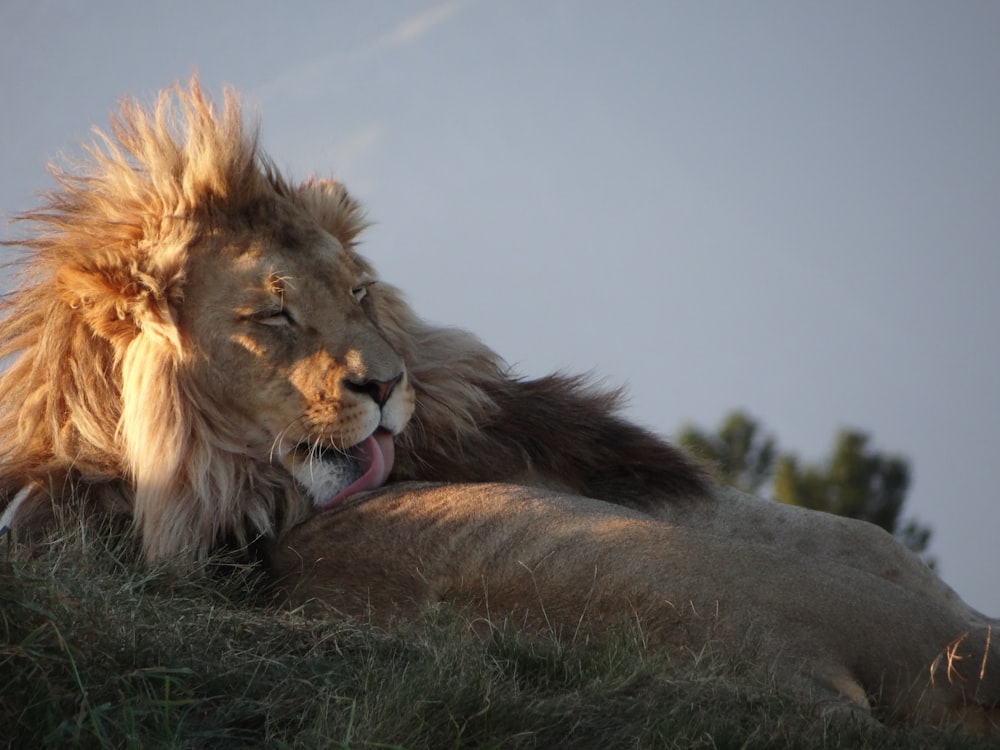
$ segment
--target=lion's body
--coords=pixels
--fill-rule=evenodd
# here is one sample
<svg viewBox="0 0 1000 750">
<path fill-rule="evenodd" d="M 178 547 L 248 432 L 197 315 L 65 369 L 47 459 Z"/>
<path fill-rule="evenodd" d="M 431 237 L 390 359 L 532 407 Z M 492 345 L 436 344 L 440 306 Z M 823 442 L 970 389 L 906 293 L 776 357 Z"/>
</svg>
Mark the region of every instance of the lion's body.
<svg viewBox="0 0 1000 750">
<path fill-rule="evenodd" d="M 532 381 L 515 378 L 497 355 L 467 332 L 424 324 L 355 249 L 364 221 L 359 207 L 337 183 L 317 180 L 294 186 L 277 175 L 243 124 L 233 96 L 219 114 L 194 84 L 165 93 L 152 112 L 127 101 L 81 172 L 56 174 L 59 185 L 42 209 L 23 216 L 39 228 L 19 244 L 27 251 L 21 285 L 4 302 L 0 354 L 9 364 L 0 381 L 0 521 L 31 541 L 61 508 L 130 526 L 145 557 L 189 563 L 226 545 L 264 550 L 272 573 L 353 612 L 405 616 L 440 600 L 471 607 L 481 616 L 521 618 L 530 627 L 601 630 L 636 612 L 655 640 L 696 647 L 706 639 L 734 658 L 752 638 L 758 666 L 804 697 L 841 696 L 860 706 L 879 695 L 910 715 L 923 710 L 981 724 L 997 721 L 999 690 L 991 620 L 972 610 L 901 546 L 872 526 L 770 504 L 711 485 L 702 467 L 666 442 L 620 417 L 618 394 L 594 388 L 582 379 L 556 375 Z M 404 480 L 506 483 L 420 488 Z M 705 621 L 679 627 L 674 614 L 694 611 Z M 388 480 L 394 491 L 365 496 Z"/>
<path fill-rule="evenodd" d="M 849 559 L 804 560 L 801 549 L 680 526 L 601 501 L 509 485 L 407 485 L 369 494 L 294 531 L 276 549 L 271 564 L 290 579 L 296 601 L 316 597 L 344 612 L 382 622 L 411 617 L 442 601 L 464 607 L 473 626 L 505 623 L 566 638 L 598 634 L 630 622 L 637 625 L 647 643 L 699 654 L 707 646 L 712 653 L 739 663 L 750 662 L 758 675 L 831 708 L 880 706 L 895 719 L 934 719 L 961 715 L 969 724 L 985 727 L 999 719 L 1000 669 L 981 670 L 999 656 L 989 643 L 988 623 L 971 623 L 963 610 L 904 585 L 875 576 Z M 952 668 L 949 675 L 946 648 L 957 640 Z"/>
</svg>

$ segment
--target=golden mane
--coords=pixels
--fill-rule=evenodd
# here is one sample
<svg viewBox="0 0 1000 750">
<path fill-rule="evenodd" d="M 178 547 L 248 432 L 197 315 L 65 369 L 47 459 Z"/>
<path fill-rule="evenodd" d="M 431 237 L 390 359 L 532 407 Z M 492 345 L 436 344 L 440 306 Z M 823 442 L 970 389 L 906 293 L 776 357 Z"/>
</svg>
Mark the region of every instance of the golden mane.
<svg viewBox="0 0 1000 750">
<path fill-rule="evenodd" d="M 229 534 L 242 544 L 250 535 L 270 532 L 278 496 L 286 493 L 285 483 L 264 468 L 235 460 L 205 427 L 182 365 L 175 306 L 182 300 L 193 215 L 214 212 L 236 214 L 289 189 L 258 150 L 256 132 L 245 130 L 237 97 L 227 91 L 223 111 L 217 113 L 194 79 L 188 91 L 176 86 L 160 95 L 152 111 L 127 98 L 111 120 L 111 136 L 101 132 L 73 171 L 51 169 L 59 188 L 46 194 L 46 206 L 17 217 L 34 225 L 35 232 L 17 244 L 28 250 L 18 288 L 4 300 L 0 331 L 0 356 L 13 361 L 0 378 L 1 483 L 8 496 L 30 485 L 34 492 L 27 514 L 45 514 L 48 505 L 80 491 L 90 510 L 133 516 L 152 557 L 187 549 L 199 556 Z"/>
<path fill-rule="evenodd" d="M 0 380 L 0 509 L 18 496 L 17 523 L 26 530 L 39 526 L 56 506 L 79 501 L 85 517 L 112 515 L 135 523 L 146 556 L 153 558 L 183 553 L 201 557 L 223 543 L 242 546 L 260 536 L 270 537 L 311 512 L 300 490 L 281 464 L 248 458 L 233 447 L 238 434 L 190 375 L 178 316 L 183 308 L 193 246 L 205 240 L 205 233 L 244 230 L 258 217 L 291 210 L 285 224 L 309 222 L 334 237 L 359 267 L 375 272 L 353 249 L 366 222 L 362 209 L 337 182 L 319 179 L 292 186 L 280 176 L 258 146 L 257 127 L 246 128 L 237 96 L 228 90 L 219 112 L 194 79 L 187 88 L 177 85 L 161 93 L 152 109 L 126 98 L 111 119 L 110 135 L 98 130 L 83 159 L 67 170 L 51 169 L 58 187 L 46 194 L 43 207 L 17 217 L 33 228 L 24 240 L 4 244 L 25 250 L 19 285 L 1 304 L 0 357 L 11 363 Z M 468 332 L 426 324 L 412 312 L 399 290 L 380 282 L 374 304 L 384 337 L 405 362 L 416 397 L 416 412 L 397 442 L 395 479 L 522 481 L 546 485 L 638 506 L 697 496 L 707 487 L 702 470 L 669 444 L 618 417 L 620 395 L 592 387 L 584 379 L 556 376 L 528 382 L 515 378 L 500 357 Z"/>
</svg>

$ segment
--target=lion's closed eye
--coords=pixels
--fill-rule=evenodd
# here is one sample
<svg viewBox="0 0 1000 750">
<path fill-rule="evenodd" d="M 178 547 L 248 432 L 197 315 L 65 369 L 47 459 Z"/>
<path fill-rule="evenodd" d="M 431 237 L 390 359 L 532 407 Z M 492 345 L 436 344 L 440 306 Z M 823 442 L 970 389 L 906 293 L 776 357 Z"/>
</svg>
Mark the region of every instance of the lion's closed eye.
<svg viewBox="0 0 1000 750">
<path fill-rule="evenodd" d="M 240 321 L 247 321 L 269 326 L 292 326 L 297 325 L 296 317 L 284 306 L 275 304 L 255 309 L 239 316 Z"/>
</svg>

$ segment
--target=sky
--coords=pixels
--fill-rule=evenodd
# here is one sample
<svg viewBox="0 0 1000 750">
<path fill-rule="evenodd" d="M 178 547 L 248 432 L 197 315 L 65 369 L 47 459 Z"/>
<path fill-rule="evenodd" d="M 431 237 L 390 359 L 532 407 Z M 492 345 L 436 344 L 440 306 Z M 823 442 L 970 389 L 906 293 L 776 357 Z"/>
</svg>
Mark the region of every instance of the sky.
<svg viewBox="0 0 1000 750">
<path fill-rule="evenodd" d="M 16 0 L 0 5 L 0 211 L 5 219 L 38 203 L 37 193 L 51 186 L 44 164 L 77 151 L 126 93 L 149 103 L 159 89 L 197 73 L 214 96 L 234 85 L 260 119 L 262 145 L 292 178 L 335 177 L 364 201 L 374 222 L 362 249 L 426 319 L 472 329 L 525 375 L 585 371 L 630 388 L 629 416 L 669 437 L 687 423 L 711 430 L 733 409 L 743 409 L 803 460 L 821 460 L 842 427 L 868 432 L 876 449 L 907 458 L 914 472 L 904 514 L 932 527 L 931 549 L 944 579 L 975 607 L 1000 616 L 1000 490 L 997 486 L 1000 358 L 1000 5 L 986 0 L 704 3 L 657 0 L 480 0 L 161 3 Z"/>
</svg>

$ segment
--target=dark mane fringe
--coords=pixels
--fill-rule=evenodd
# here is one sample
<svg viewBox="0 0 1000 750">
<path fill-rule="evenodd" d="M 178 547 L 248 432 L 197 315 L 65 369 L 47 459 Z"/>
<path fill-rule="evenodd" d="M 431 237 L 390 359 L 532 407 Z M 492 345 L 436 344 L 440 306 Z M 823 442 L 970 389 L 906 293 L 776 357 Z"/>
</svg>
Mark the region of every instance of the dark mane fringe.
<svg viewBox="0 0 1000 750">
<path fill-rule="evenodd" d="M 448 435 L 424 435 L 397 459 L 395 478 L 453 482 L 501 481 L 540 485 L 640 509 L 650 509 L 667 502 L 695 501 L 709 495 L 710 481 L 707 469 L 690 456 L 653 433 L 624 419 L 620 414 L 624 392 L 598 387 L 585 376 L 555 374 L 532 380 L 510 378 L 491 380 L 481 386 L 490 403 L 479 416 L 477 430 Z"/>
</svg>

